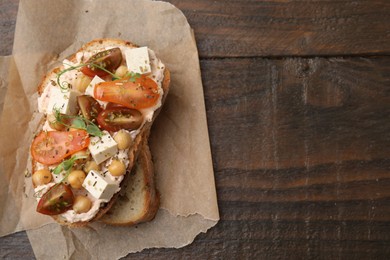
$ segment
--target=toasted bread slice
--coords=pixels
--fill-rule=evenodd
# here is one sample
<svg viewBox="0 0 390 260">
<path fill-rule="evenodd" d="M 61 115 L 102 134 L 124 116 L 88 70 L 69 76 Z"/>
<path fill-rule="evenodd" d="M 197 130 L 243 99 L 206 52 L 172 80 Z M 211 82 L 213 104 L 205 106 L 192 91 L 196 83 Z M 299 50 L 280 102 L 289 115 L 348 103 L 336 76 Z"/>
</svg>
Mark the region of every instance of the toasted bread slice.
<svg viewBox="0 0 390 260">
<path fill-rule="evenodd" d="M 155 119 L 158 115 L 164 103 L 169 90 L 170 78 L 170 71 L 165 67 L 164 76 L 161 85 L 163 91 L 163 95 L 161 99 L 161 105 L 154 113 L 151 121 L 146 121 L 144 125 L 140 129 L 139 133 L 133 141 L 133 144 L 129 151 L 129 163 L 128 170 L 131 171 L 135 163 L 144 141 L 148 139 L 151 127 Z M 130 42 L 118 39 L 96 39 L 86 44 L 74 54 L 67 58 L 69 61 L 74 62 L 76 59 L 76 53 L 83 51 L 94 51 L 114 46 L 125 46 L 135 48 L 139 46 Z M 99 211 L 91 220 L 87 221 L 76 222 L 70 223 L 60 215 L 52 216 L 59 224 L 66 225 L 73 227 L 78 227 L 87 225 L 90 221 L 95 221 L 102 217 L 114 204 L 119 194 L 117 192 L 108 203 L 101 205 Z M 57 73 L 64 69 L 62 65 L 53 69 L 44 77 L 42 82 L 38 87 L 38 92 L 41 96 L 45 87 L 56 77 Z M 121 183 L 121 188 L 127 183 L 130 174 L 126 174 L 124 179 Z M 33 173 L 36 168 L 36 163 L 33 159 L 32 164 Z"/>
<path fill-rule="evenodd" d="M 112 207 L 101 219 L 105 223 L 113 225 L 133 225 L 152 220 L 156 214 L 159 207 L 159 195 L 155 187 L 154 174 L 154 168 L 149 148 L 146 142 L 142 146 L 142 148 L 138 157 L 137 162 L 134 166 L 127 182 L 127 187 L 123 188 L 116 202 Z"/>
</svg>

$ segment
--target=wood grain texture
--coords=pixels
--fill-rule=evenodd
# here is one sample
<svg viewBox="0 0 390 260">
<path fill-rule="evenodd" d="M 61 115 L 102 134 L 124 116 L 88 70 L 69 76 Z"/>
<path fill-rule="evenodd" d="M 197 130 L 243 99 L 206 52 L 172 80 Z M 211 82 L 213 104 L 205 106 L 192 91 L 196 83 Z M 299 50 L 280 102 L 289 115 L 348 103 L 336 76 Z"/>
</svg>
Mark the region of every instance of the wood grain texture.
<svg viewBox="0 0 390 260">
<path fill-rule="evenodd" d="M 216 142 L 211 141 L 215 155 L 215 166 L 223 165 L 224 168 L 262 169 L 280 169 L 305 167 L 308 172 L 315 166 L 336 163 L 340 164 L 345 161 L 354 161 L 361 163 L 375 159 L 386 159 L 390 154 L 390 78 L 390 59 L 386 57 L 361 58 L 267 59 L 229 59 L 205 60 L 201 62 L 206 97 L 207 111 L 210 116 L 209 125 L 212 137 L 216 136 Z M 219 154 L 224 155 L 220 162 Z"/>
<path fill-rule="evenodd" d="M 25 232 L 20 232 L 14 234 L 3 237 L 0 238 L 0 259 L 34 259 L 34 254 L 30 244 L 27 236 Z"/>
<path fill-rule="evenodd" d="M 390 54 L 390 22 L 390 2 L 386 0 L 348 1 L 332 1 L 278 1 L 244 0 L 237 1 L 221 0 L 214 1 L 204 0 L 195 1 L 189 0 L 172 0 L 169 1 L 182 10 L 195 30 L 199 51 L 201 57 L 232 57 L 255 56 L 302 56 L 335 55 Z"/>
<path fill-rule="evenodd" d="M 388 259 L 390 252 L 390 59 L 390 6 L 390 1 L 254 1 L 247 0 L 225 1 L 210 1 L 170 0 L 185 14 L 194 30 L 201 58 L 202 75 L 221 221 L 205 234 L 200 234 L 191 245 L 180 249 L 151 249 L 129 256 L 125 259 Z M 18 0 L 0 1 L 0 55 L 7 55 L 11 53 Z M 32 259 L 33 253 L 25 232 L 0 238 L 0 258 L 19 259 Z"/>
<path fill-rule="evenodd" d="M 168 0 L 183 11 L 195 32 L 200 58 L 212 57 L 285 56 L 312 56 L 390 54 L 390 2 L 386 0 L 379 0 L 353 1 L 349 0 L 335 1 L 313 1 L 309 0 L 299 1 L 223 0 L 214 1 L 206 0 Z M 1 38 L 0 45 L 0 55 L 10 55 L 12 51 L 12 44 L 16 18 L 18 0 L 7 0 L 0 3 Z"/>
<path fill-rule="evenodd" d="M 0 56 L 4 56 L 12 54 L 12 48 L 15 28 L 19 0 L 1 0 L 0 3 Z"/>
<path fill-rule="evenodd" d="M 224 59 L 202 60 L 201 64 L 211 141 L 221 217 L 220 223 L 206 234 L 199 236 L 193 244 L 180 250 L 148 250 L 130 257 L 140 259 L 203 259 L 207 258 L 222 259 L 386 259 L 390 251 L 386 244 L 390 242 L 390 205 L 388 201 L 390 180 L 389 93 L 390 60 L 387 56 L 366 58 L 254 59 Z"/>
<path fill-rule="evenodd" d="M 239 258 L 247 254 L 265 259 L 305 258 L 350 259 L 385 259 L 390 250 L 384 246 L 390 240 L 389 229 L 390 206 L 389 202 L 390 168 L 390 57 L 371 57 L 367 58 L 259 59 L 227 59 L 205 60 L 201 62 L 214 164 L 222 221 L 215 232 L 226 233 L 221 246 L 229 248 L 229 252 Z M 230 255 L 219 252 L 222 258 Z"/>
</svg>

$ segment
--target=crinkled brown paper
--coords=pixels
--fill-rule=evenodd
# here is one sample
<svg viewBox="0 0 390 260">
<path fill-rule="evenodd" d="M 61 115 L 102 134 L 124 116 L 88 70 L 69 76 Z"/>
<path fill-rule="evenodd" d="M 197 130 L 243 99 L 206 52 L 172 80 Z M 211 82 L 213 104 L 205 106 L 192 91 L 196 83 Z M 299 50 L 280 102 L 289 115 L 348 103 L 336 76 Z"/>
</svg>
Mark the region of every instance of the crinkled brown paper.
<svg viewBox="0 0 390 260">
<path fill-rule="evenodd" d="M 94 258 L 101 259 L 115 259 L 146 248 L 181 247 L 191 243 L 200 232 L 205 232 L 217 223 L 219 218 L 203 94 L 197 49 L 193 33 L 184 15 L 171 4 L 163 2 L 140 0 L 133 1 L 127 0 L 114 1 L 94 0 L 71 1 L 67 0 L 20 0 L 14 43 L 13 56 L 0 59 L 0 222 L 0 236 L 26 229 L 36 257 L 44 259 L 65 259 L 69 258 L 82 259 Z M 136 227 L 114 227 L 95 222 L 86 228 L 71 229 L 59 226 L 48 217 L 35 213 L 36 202 L 33 196 L 30 178 L 25 181 L 24 172 L 28 166 L 29 147 L 40 116 L 36 113 L 37 85 L 49 66 L 76 51 L 83 44 L 93 39 L 105 37 L 126 39 L 142 46 L 147 46 L 153 49 L 171 71 L 171 89 L 164 107 L 153 128 L 150 142 L 156 170 L 157 185 L 161 195 L 161 207 L 156 217 L 152 222 L 140 224 Z"/>
</svg>

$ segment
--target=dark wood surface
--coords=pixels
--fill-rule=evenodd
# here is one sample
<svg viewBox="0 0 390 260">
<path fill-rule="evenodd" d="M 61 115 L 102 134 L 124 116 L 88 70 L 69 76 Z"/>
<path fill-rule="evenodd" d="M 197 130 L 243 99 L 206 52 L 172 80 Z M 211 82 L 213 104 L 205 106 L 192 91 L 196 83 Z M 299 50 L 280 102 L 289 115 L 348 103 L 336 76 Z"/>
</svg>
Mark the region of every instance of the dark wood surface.
<svg viewBox="0 0 390 260">
<path fill-rule="evenodd" d="M 390 252 L 390 55 L 390 1 L 253 1 L 210 1 L 172 0 L 171 2 L 183 11 L 194 30 L 199 50 L 213 160 L 221 219 L 217 226 L 198 236 L 192 244 L 181 249 L 153 249 L 130 255 L 129 259 L 305 259 L 388 259 Z M 11 55 L 18 0 L 0 1 L 0 55 Z M 0 238 L 0 257 L 14 259 L 26 259 L 34 257 L 25 232 Z"/>
</svg>

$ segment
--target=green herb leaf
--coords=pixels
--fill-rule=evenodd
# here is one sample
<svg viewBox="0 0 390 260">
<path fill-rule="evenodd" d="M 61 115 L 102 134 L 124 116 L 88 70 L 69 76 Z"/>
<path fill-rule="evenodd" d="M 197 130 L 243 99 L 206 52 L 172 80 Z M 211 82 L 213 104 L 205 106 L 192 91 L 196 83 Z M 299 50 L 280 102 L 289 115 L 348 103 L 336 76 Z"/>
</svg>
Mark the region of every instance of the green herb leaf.
<svg viewBox="0 0 390 260">
<path fill-rule="evenodd" d="M 86 128 L 86 131 L 91 135 L 100 137 L 104 134 L 103 133 L 95 124 L 88 124 Z"/>
<path fill-rule="evenodd" d="M 88 157 L 86 156 L 73 156 L 69 159 L 65 160 L 59 164 L 55 169 L 54 167 L 53 174 L 59 175 L 62 171 L 64 171 L 68 173 L 70 171 L 73 166 L 75 161 L 79 159 L 84 159 Z M 64 178 L 65 179 L 67 176 Z"/>
<path fill-rule="evenodd" d="M 136 80 L 137 79 L 141 77 L 141 74 L 140 73 L 128 72 L 125 76 L 125 77 L 129 77 L 129 81 L 131 82 L 135 82 Z"/>
<path fill-rule="evenodd" d="M 63 167 L 64 171 L 67 171 L 71 169 L 74 163 L 76 157 L 73 157 L 68 160 L 63 161 L 62 164 L 63 162 Z"/>
<path fill-rule="evenodd" d="M 75 118 L 72 122 L 72 127 L 85 130 L 86 129 L 86 125 L 85 121 L 81 118 Z"/>
<path fill-rule="evenodd" d="M 71 158 L 62 162 L 53 170 L 53 174 L 55 174 L 57 175 L 64 171 L 66 172 L 67 171 L 73 166 L 75 160 L 74 157 L 71 157 Z"/>
<path fill-rule="evenodd" d="M 53 174 L 57 175 L 61 173 L 63 171 L 63 167 L 62 163 L 60 164 L 55 168 L 54 167 Z"/>
<path fill-rule="evenodd" d="M 52 123 L 58 122 L 63 123 L 62 120 L 63 122 L 63 118 L 62 116 L 59 108 L 53 107 L 53 114 L 55 118 L 55 122 Z"/>
<path fill-rule="evenodd" d="M 53 109 L 53 113 L 55 116 L 55 121 L 64 125 L 67 127 L 71 127 L 79 129 L 86 130 L 90 135 L 102 137 L 103 133 L 96 124 L 82 116 L 62 115 L 57 109 Z M 72 119 L 72 125 L 67 125 L 69 124 L 64 123 L 65 119 Z"/>
</svg>

